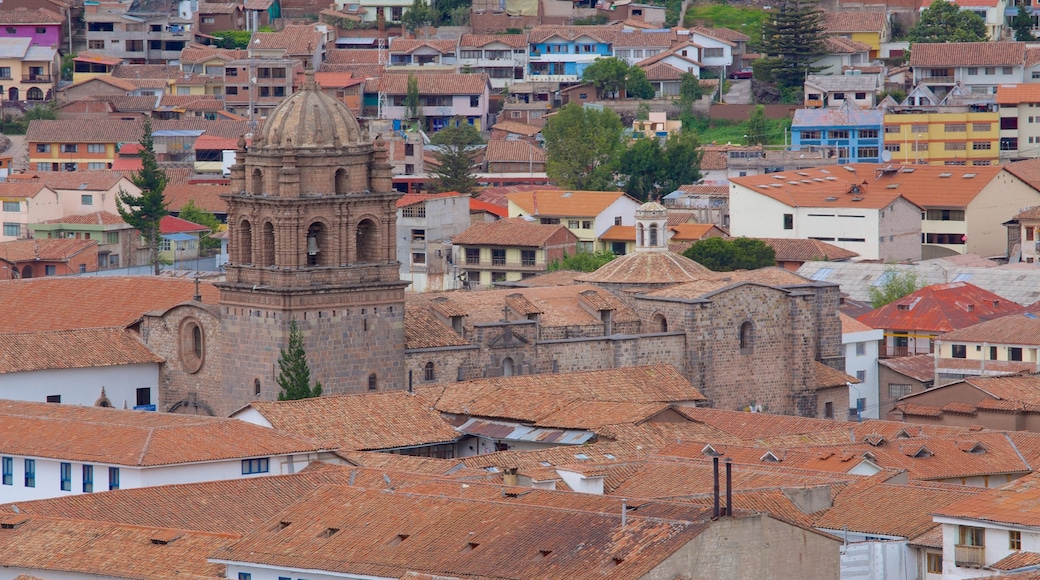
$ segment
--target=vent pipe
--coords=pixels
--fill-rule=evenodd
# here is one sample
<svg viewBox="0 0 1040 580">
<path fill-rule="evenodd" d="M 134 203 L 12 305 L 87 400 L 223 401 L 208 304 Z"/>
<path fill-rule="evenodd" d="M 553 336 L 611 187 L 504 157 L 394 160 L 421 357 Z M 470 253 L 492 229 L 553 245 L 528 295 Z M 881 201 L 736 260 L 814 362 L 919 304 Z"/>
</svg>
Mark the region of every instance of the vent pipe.
<svg viewBox="0 0 1040 580">
<path fill-rule="evenodd" d="M 731 458 L 725 458 L 726 478 L 726 499 L 725 516 L 732 516 L 732 462 Z"/>
<path fill-rule="evenodd" d="M 626 527 L 627 523 L 627 499 L 622 499 L 621 523 L 622 528 Z"/>
<path fill-rule="evenodd" d="M 718 519 L 720 516 L 720 492 L 719 469 L 719 459 L 716 455 L 713 459 L 713 518 Z"/>
</svg>

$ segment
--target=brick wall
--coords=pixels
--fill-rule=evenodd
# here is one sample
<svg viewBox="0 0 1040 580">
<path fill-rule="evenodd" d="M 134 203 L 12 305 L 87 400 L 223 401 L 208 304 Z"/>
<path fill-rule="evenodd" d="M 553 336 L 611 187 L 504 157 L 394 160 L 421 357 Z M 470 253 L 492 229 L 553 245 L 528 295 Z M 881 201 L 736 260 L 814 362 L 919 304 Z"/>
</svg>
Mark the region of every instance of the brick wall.
<svg viewBox="0 0 1040 580">
<path fill-rule="evenodd" d="M 224 352 L 223 347 L 225 338 L 222 334 L 218 306 L 213 304 L 199 303 L 190 303 L 177 306 L 160 315 L 145 315 L 141 325 L 141 336 L 148 347 L 166 361 L 161 365 L 158 393 L 158 409 L 169 412 L 223 416 L 230 412 L 219 397 L 219 386 L 222 382 Z M 202 365 L 194 372 L 190 372 L 195 366 L 185 366 L 181 350 L 186 344 L 181 338 L 187 323 L 197 324 L 202 329 L 203 341 Z"/>
</svg>

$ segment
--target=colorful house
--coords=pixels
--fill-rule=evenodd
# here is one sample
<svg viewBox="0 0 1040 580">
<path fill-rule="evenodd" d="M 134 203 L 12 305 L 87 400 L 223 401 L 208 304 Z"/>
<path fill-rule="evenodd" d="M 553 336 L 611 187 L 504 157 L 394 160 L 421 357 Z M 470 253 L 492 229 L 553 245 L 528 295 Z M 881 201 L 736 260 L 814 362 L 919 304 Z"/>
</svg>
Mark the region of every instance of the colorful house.
<svg viewBox="0 0 1040 580">
<path fill-rule="evenodd" d="M 77 239 L 25 239 L 13 241 L 0 242 L 0 280 L 18 278 L 25 279 L 48 276 L 56 276 L 97 271 L 98 262 L 97 253 L 98 244 L 97 240 Z"/>
<path fill-rule="evenodd" d="M 31 101 L 41 101 L 51 98 L 59 76 L 60 67 L 57 51 L 55 47 L 34 45 L 31 38 L 7 37 L 0 37 L 0 89 L 4 90 L 3 97 L 10 101 L 26 100 Z"/>
<path fill-rule="evenodd" d="M 28 9 L 22 8 L 11 10 L 0 10 L 0 38 L 28 38 L 33 46 L 54 47 L 62 46 L 62 26 L 66 21 L 65 17 L 51 10 L 44 8 Z"/>
<path fill-rule="evenodd" d="M 828 34 L 848 39 L 868 45 L 870 49 L 869 58 L 873 60 L 879 57 L 882 44 L 891 40 L 891 23 L 887 13 L 870 11 L 859 12 L 845 11 L 827 11 L 823 25 Z"/>
<path fill-rule="evenodd" d="M 470 288 L 481 286 L 487 287 L 497 282 L 517 281 L 547 271 L 549 264 L 577 251 L 578 238 L 564 226 L 534 223 L 521 218 L 478 223 L 471 226 L 452 240 L 456 253 L 455 261 L 465 273 L 465 281 Z"/>
<path fill-rule="evenodd" d="M 970 111 L 954 113 L 926 112 L 887 113 L 884 119 L 884 150 L 891 152 L 892 160 L 906 164 L 986 166 L 998 163 L 1000 150 L 1005 145 L 1000 132 L 1000 112 Z M 1013 147 L 1009 141 L 1006 147 Z M 1017 150 L 1017 140 L 1014 145 Z"/>
<path fill-rule="evenodd" d="M 210 228 L 173 216 L 166 216 L 161 219 L 160 226 L 160 234 L 161 238 L 159 252 L 159 258 L 161 262 L 170 263 L 177 269 L 183 260 L 193 260 L 199 257 L 200 245 L 199 241 L 202 235 L 210 232 Z"/>
<path fill-rule="evenodd" d="M 836 109 L 829 108 L 796 110 L 791 128 L 792 150 L 816 152 L 822 150 L 839 164 L 863 162 L 868 163 L 876 163 L 881 161 L 881 134 L 884 115 L 881 111 L 872 109 L 866 110 L 850 106 L 843 106 Z"/>
<path fill-rule="evenodd" d="M 612 41 L 615 32 L 614 28 L 603 26 L 538 26 L 531 30 L 529 38 L 529 50 L 528 81 L 546 82 L 545 81 L 574 83 L 579 81 L 585 68 L 598 58 L 614 56 Z"/>
</svg>

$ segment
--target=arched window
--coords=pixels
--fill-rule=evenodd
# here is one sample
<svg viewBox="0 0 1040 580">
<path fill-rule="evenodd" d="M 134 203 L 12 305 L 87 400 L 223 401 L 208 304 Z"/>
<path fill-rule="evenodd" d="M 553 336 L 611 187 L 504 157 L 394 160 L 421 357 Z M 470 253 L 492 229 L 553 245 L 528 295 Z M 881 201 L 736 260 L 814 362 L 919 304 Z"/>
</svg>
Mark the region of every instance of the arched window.
<svg viewBox="0 0 1040 580">
<path fill-rule="evenodd" d="M 377 380 L 377 376 L 374 372 L 368 376 L 368 391 L 376 391 L 378 387 Z"/>
<path fill-rule="evenodd" d="M 424 381 L 431 381 L 435 380 L 435 368 L 433 362 L 427 362 L 424 367 Z"/>
<path fill-rule="evenodd" d="M 328 255 L 328 246 L 326 232 L 327 231 L 323 224 L 315 222 L 308 227 L 306 243 L 306 262 L 308 266 L 314 266 L 325 265 L 329 262 Z"/>
<path fill-rule="evenodd" d="M 649 246 L 654 247 L 658 246 L 658 228 L 657 224 L 651 224 L 649 228 Z"/>
<path fill-rule="evenodd" d="M 15 101 L 19 100 L 19 90 L 15 87 L 11 87 L 8 91 L 8 101 Z"/>
<path fill-rule="evenodd" d="M 642 247 L 644 244 L 644 230 L 643 226 L 640 222 L 636 227 L 637 238 L 636 243 L 637 247 Z"/>
<path fill-rule="evenodd" d="M 254 168 L 250 182 L 249 193 L 255 195 L 259 195 L 263 193 L 263 174 L 260 168 Z"/>
<path fill-rule="evenodd" d="M 336 195 L 344 194 L 349 192 L 349 182 L 347 172 L 344 168 L 341 168 L 336 171 L 334 187 Z"/>
<path fill-rule="evenodd" d="M 44 99 L 44 93 L 40 88 L 36 87 L 31 87 L 27 92 L 27 100 L 34 101 L 39 101 Z"/>
<path fill-rule="evenodd" d="M 502 363 L 503 376 L 513 376 L 514 372 L 514 363 L 511 357 L 506 357 Z"/>
<path fill-rule="evenodd" d="M 197 325 L 193 325 L 192 330 L 192 348 L 195 356 L 201 359 L 203 355 L 203 339 L 201 327 Z"/>
<path fill-rule="evenodd" d="M 239 226 L 239 246 L 237 250 L 239 257 L 238 263 L 242 265 L 252 265 L 252 240 L 251 223 L 247 220 L 242 220 Z"/>
<path fill-rule="evenodd" d="M 364 219 L 357 225 L 356 236 L 357 261 L 362 262 L 372 262 L 377 260 L 376 247 L 376 224 L 370 219 Z"/>
<path fill-rule="evenodd" d="M 273 223 L 267 222 L 263 224 L 262 237 L 262 246 L 261 265 L 270 267 L 275 265 L 275 235 Z"/>
<path fill-rule="evenodd" d="M 663 314 L 658 313 L 653 316 L 651 325 L 652 329 L 652 332 L 667 332 L 668 329 L 667 324 L 667 320 Z"/>
<path fill-rule="evenodd" d="M 742 353 L 747 354 L 753 349 L 754 337 L 753 325 L 749 320 L 740 325 L 739 330 L 739 347 Z"/>
<path fill-rule="evenodd" d="M 196 320 L 189 318 L 181 323 L 179 335 L 179 356 L 182 367 L 187 372 L 193 374 L 198 372 L 203 365 L 205 357 L 205 339 L 200 325 Z"/>
<path fill-rule="evenodd" d="M 255 378 L 254 381 L 254 396 L 255 396 L 259 397 L 261 393 L 261 382 L 259 378 Z"/>
<path fill-rule="evenodd" d="M 33 271 L 31 266 L 27 265 L 22 269 L 21 278 L 28 279 L 33 277 Z"/>
</svg>

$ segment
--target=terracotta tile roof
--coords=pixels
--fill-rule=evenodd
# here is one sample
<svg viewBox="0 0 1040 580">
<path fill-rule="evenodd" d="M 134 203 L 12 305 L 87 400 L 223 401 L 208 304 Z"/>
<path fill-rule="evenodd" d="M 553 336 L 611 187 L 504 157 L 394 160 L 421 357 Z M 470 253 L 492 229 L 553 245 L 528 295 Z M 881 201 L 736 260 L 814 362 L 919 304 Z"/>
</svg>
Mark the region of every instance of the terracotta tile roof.
<svg viewBox="0 0 1040 580">
<path fill-rule="evenodd" d="M 40 571 L 43 576 L 62 575 L 106 576 L 120 578 L 168 578 L 174 570 L 177 576 L 192 578 L 218 578 L 223 576 L 226 565 L 207 562 L 205 554 L 232 545 L 236 536 L 159 528 L 151 528 L 37 516 L 18 516 L 22 521 L 0 535 L 0 566 Z"/>
<path fill-rule="evenodd" d="M 1040 206 L 1033 206 L 1026 209 L 1015 215 L 1013 219 L 1040 219 Z"/>
<path fill-rule="evenodd" d="M 0 344 L 0 373 L 13 373 L 46 370 L 112 366 L 153 363 L 162 363 L 163 359 L 154 354 L 133 334 L 120 328 L 96 328 L 62 331 L 39 332 L 19 334 L 5 334 L 5 339 Z"/>
<path fill-rule="evenodd" d="M 173 216 L 168 215 L 161 218 L 160 223 L 160 234 L 185 233 L 206 232 L 210 231 L 208 227 Z"/>
<path fill-rule="evenodd" d="M 463 246 L 489 246 L 531 247 L 538 248 L 542 247 L 553 237 L 562 231 L 569 232 L 565 226 L 533 223 L 518 218 L 487 222 L 475 223 L 452 239 L 453 244 Z M 576 248 L 577 238 L 572 234 L 563 234 L 571 239 L 571 244 Z"/>
<path fill-rule="evenodd" d="M 226 61 L 238 60 L 248 58 L 248 51 L 236 49 L 227 49 L 209 46 L 199 45 L 190 45 L 181 50 L 180 61 L 183 63 L 196 63 L 219 59 Z"/>
<path fill-rule="evenodd" d="M 465 468 L 460 460 L 443 459 L 374 451 L 353 451 L 349 452 L 340 450 L 337 454 L 354 465 L 381 471 L 390 470 L 435 476 L 486 476 L 487 472 Z"/>
<path fill-rule="evenodd" d="M 525 375 L 508 377 L 479 379 L 445 385 L 442 395 L 436 400 L 435 408 L 442 412 L 482 417 L 503 418 L 526 421 L 536 421 L 549 416 L 574 403 L 583 402 L 660 403 L 699 401 L 706 399 L 669 364 L 572 373 Z"/>
<path fill-rule="evenodd" d="M 541 132 L 542 128 L 514 121 L 505 120 L 495 123 L 492 127 L 493 130 L 500 130 L 529 137 L 532 137 Z"/>
<path fill-rule="evenodd" d="M 44 8 L 37 8 L 33 9 L 24 9 L 4 10 L 0 11 L 0 23 L 5 25 L 14 24 L 63 24 L 65 21 L 65 17 L 51 10 Z"/>
<path fill-rule="evenodd" d="M 66 90 L 93 82 L 101 82 L 128 92 L 136 89 L 136 86 L 123 79 L 114 78 L 110 75 L 98 75 L 77 82 L 63 89 Z M 89 99 L 81 99 L 85 101 Z"/>
<path fill-rule="evenodd" d="M 692 27 L 688 30 L 716 38 L 733 42 L 747 41 L 751 38 L 743 33 L 732 29 L 721 27 L 701 27 Z"/>
<path fill-rule="evenodd" d="M 671 233 L 670 241 L 684 241 L 699 240 L 703 238 L 714 229 L 720 232 L 722 231 L 712 224 L 681 223 L 677 225 L 670 225 L 668 228 Z M 601 240 L 629 241 L 634 242 L 636 239 L 635 226 L 621 226 L 615 225 L 599 236 Z"/>
<path fill-rule="evenodd" d="M 1040 499 L 1040 474 L 1029 474 L 999 488 L 989 490 L 985 493 L 966 498 L 934 511 L 937 516 L 952 517 L 1033 527 L 1040 526 L 1040 511 L 1033 509 Z"/>
<path fill-rule="evenodd" d="M 487 163 L 505 162 L 516 162 L 545 163 L 546 155 L 544 150 L 526 141 L 491 140 L 487 142 L 484 159 Z"/>
<path fill-rule="evenodd" d="M 842 325 L 842 333 L 846 334 L 871 331 L 875 329 L 843 313 L 839 313 L 839 317 Z"/>
<path fill-rule="evenodd" d="M 469 48 L 467 47 L 481 48 L 494 43 L 501 43 L 513 48 L 520 49 L 526 49 L 528 45 L 528 40 L 526 34 L 462 34 L 459 44 L 459 48 Z"/>
<path fill-rule="evenodd" d="M 31 120 L 25 135 L 26 143 L 54 143 L 58 142 L 99 143 L 134 142 L 141 140 L 141 123 L 134 121 L 107 121 L 103 123 L 85 123 L 81 121 L 43 120 Z"/>
<path fill-rule="evenodd" d="M 123 185 L 130 185 L 122 175 L 108 171 L 77 171 L 75 172 L 42 172 L 30 174 L 18 174 L 10 176 L 10 180 L 24 180 L 42 184 L 55 190 L 71 190 L 106 191 L 115 187 L 123 181 Z"/>
<path fill-rule="evenodd" d="M 842 11 L 825 13 L 824 26 L 827 33 L 882 32 L 886 26 L 888 17 L 885 12 L 861 12 Z"/>
<path fill-rule="evenodd" d="M 221 184 L 195 184 L 182 182 L 167 185 L 163 193 L 171 211 L 180 211 L 189 201 L 193 201 L 197 207 L 213 213 L 227 213 L 227 203 L 218 196 L 230 193 L 230 186 Z"/>
<path fill-rule="evenodd" d="M 851 165 L 745 177 L 731 178 L 731 182 L 759 194 L 764 195 L 791 207 L 852 207 L 878 209 L 886 207 L 901 197 L 901 189 L 888 189 L 882 182 L 874 183 L 873 166 L 869 166 L 869 179 L 864 168 Z M 841 167 L 859 171 L 855 175 Z"/>
<path fill-rule="evenodd" d="M 911 55 L 909 65 L 913 67 L 948 66 L 964 67 L 969 66 L 1015 66 L 1024 64 L 1025 50 L 1025 42 L 975 42 L 953 43 L 914 43 L 911 47 Z"/>
<path fill-rule="evenodd" d="M 356 78 L 349 72 L 319 72 L 315 74 L 315 80 L 320 87 L 325 88 L 343 88 L 365 83 L 365 78 Z"/>
<path fill-rule="evenodd" d="M 603 42 L 610 42 L 614 37 L 616 32 L 620 31 L 620 26 L 585 26 L 563 25 L 543 25 L 534 27 L 529 34 L 529 43 L 534 44 L 542 43 L 554 37 L 569 41 L 578 39 L 584 36 Z"/>
<path fill-rule="evenodd" d="M 665 32 L 639 31 L 632 31 L 630 32 L 620 31 L 613 35 L 612 39 L 615 49 L 619 48 L 640 47 L 656 47 L 671 48 L 676 38 L 675 33 L 671 31 Z"/>
<path fill-rule="evenodd" d="M 936 526 L 923 533 L 910 539 L 909 545 L 915 547 L 924 547 L 941 549 L 943 546 L 943 541 L 942 526 Z"/>
<path fill-rule="evenodd" d="M 871 46 L 867 44 L 849 39 L 831 36 L 826 38 L 825 37 L 826 51 L 832 54 L 852 54 L 871 51 Z"/>
<path fill-rule="evenodd" d="M 29 239 L 0 242 L 0 259 L 9 263 L 15 263 L 39 260 L 67 262 L 76 255 L 98 244 L 97 240 L 67 239 L 44 239 Z"/>
<path fill-rule="evenodd" d="M 864 382 L 839 370 L 834 369 L 816 361 L 813 362 L 815 383 L 812 386 L 816 389 L 845 386 L 849 383 L 860 383 Z"/>
<path fill-rule="evenodd" d="M 449 327 L 442 323 L 425 308 L 417 305 L 407 304 L 405 311 L 405 343 L 406 349 L 416 349 L 461 346 L 469 345 L 469 342 Z"/>
<path fill-rule="evenodd" d="M 700 147 L 702 155 L 701 167 L 705 169 L 727 169 L 729 160 L 729 152 L 733 151 L 740 152 L 751 152 L 762 153 L 762 147 L 760 146 L 720 145 L 711 144 Z"/>
<path fill-rule="evenodd" d="M 563 191 L 558 189 L 553 189 L 543 185 L 516 185 L 512 186 L 501 186 L 485 188 L 476 198 L 504 208 L 508 208 L 508 195 L 515 193 L 538 191 Z"/>
<path fill-rule="evenodd" d="M 150 64 L 129 64 L 123 63 L 116 66 L 111 73 L 113 77 L 130 80 L 137 79 L 156 79 L 167 80 L 176 77 L 179 72 L 178 67 L 174 65 Z"/>
<path fill-rule="evenodd" d="M 484 73 L 474 74 L 448 73 L 440 74 L 421 73 L 417 74 L 386 74 L 379 78 L 377 91 L 391 95 L 406 95 L 407 89 L 408 77 L 415 77 L 421 95 L 475 95 L 482 94 L 489 86 L 488 76 Z"/>
<path fill-rule="evenodd" d="M 704 195 L 712 197 L 729 197 L 729 187 L 725 185 L 692 184 L 690 185 L 684 185 L 680 186 L 678 191 L 689 194 Z"/>
<path fill-rule="evenodd" d="M 208 135 L 205 134 L 198 137 L 195 141 L 194 146 L 196 150 L 236 150 L 238 146 L 238 139 L 223 137 Z"/>
<path fill-rule="evenodd" d="M 117 65 L 123 62 L 122 59 L 84 51 L 85 52 L 79 52 L 73 60 L 77 62 L 83 62 L 98 63 L 112 65 Z"/>
<path fill-rule="evenodd" d="M 61 330 L 83 328 L 126 326 L 135 323 L 144 313 L 154 310 L 164 310 L 191 299 L 195 292 L 193 281 L 153 277 L 114 277 L 63 277 L 26 279 L 0 283 L 0 303 L 22 305 L 0 318 L 0 333 L 22 332 L 26 329 L 37 331 Z M 204 303 L 215 304 L 219 301 L 219 292 L 213 285 L 203 282 L 200 287 Z M 82 308 L 84 297 L 104 297 L 107 306 L 102 309 Z"/>
<path fill-rule="evenodd" d="M 932 513 L 964 499 L 973 498 L 986 490 L 979 488 L 948 489 L 884 483 L 862 489 L 850 488 L 838 494 L 832 507 L 815 520 L 816 527 L 834 530 L 841 530 L 846 528 L 850 531 L 871 535 L 888 535 L 909 538 L 917 537 L 933 529 L 943 527 L 932 520 Z"/>
<path fill-rule="evenodd" d="M 988 342 L 992 344 L 1031 345 L 1040 345 L 1040 317 L 1032 313 L 1027 312 L 993 319 L 946 333 L 939 338 L 947 342 L 957 341 L 976 342 Z"/>
<path fill-rule="evenodd" d="M 322 33 L 317 30 L 314 25 L 288 25 L 279 32 L 257 32 L 253 34 L 250 45 L 254 50 L 284 50 L 286 55 L 309 55 L 315 52 L 322 44 Z"/>
<path fill-rule="evenodd" d="M 312 398 L 298 401 L 254 402 L 249 406 L 258 412 L 276 429 L 318 441 L 325 447 L 353 450 L 386 449 L 417 446 L 454 441 L 459 438 L 459 433 L 431 408 L 430 398 L 436 393 L 426 392 L 418 396 L 402 391 L 394 392 Z"/>
<path fill-rule="evenodd" d="M 685 72 L 667 63 L 661 62 L 655 62 L 643 68 L 647 79 L 653 81 L 671 81 L 680 80 Z"/>
<path fill-rule="evenodd" d="M 86 214 L 65 216 L 65 217 L 45 221 L 42 223 L 51 224 L 90 225 L 117 225 L 121 224 L 126 225 L 121 216 L 105 211 L 99 211 Z"/>
<path fill-rule="evenodd" d="M 508 193 L 507 199 L 516 205 L 526 214 L 536 216 L 589 217 L 595 217 L 620 198 L 627 195 L 621 192 L 541 190 Z"/>
<path fill-rule="evenodd" d="M 87 462 L 99 462 L 127 466 L 144 467 L 318 451 L 324 448 L 312 441 L 237 420 L 95 407 L 84 407 L 20 401 L 1 401 L 0 406 L 0 423 L 8 434 L 0 444 L 3 453 Z M 89 438 L 79 437 L 86 429 L 94 435 Z"/>
<path fill-rule="evenodd" d="M 844 428 L 845 437 L 848 438 L 848 430 L 854 423 L 838 422 L 831 420 L 723 410 L 718 409 L 684 408 L 680 411 L 685 415 L 743 439 L 757 439 L 779 435 L 798 435 L 820 431 L 826 431 Z"/>
<path fill-rule="evenodd" d="M 421 203 L 423 203 L 428 200 L 445 198 L 460 197 L 464 195 L 457 192 L 443 192 L 434 194 L 418 193 L 412 193 L 406 194 L 397 199 L 396 204 L 397 209 Z"/>
<path fill-rule="evenodd" d="M 707 279 L 712 280 L 717 279 L 718 275 L 696 262 L 681 255 L 670 252 L 637 251 L 614 259 L 593 272 L 576 277 L 579 282 L 623 284 L 657 284 L 690 282 Z"/>
<path fill-rule="evenodd" d="M 860 321 L 872 327 L 893 330 L 911 330 L 944 333 L 1017 312 L 1023 309 L 1020 305 L 966 282 L 955 282 L 928 286 L 860 317 Z"/>
<path fill-rule="evenodd" d="M 508 217 L 508 212 L 505 208 L 476 199 L 470 198 L 470 209 L 471 213 L 482 212 L 492 213 L 500 218 L 504 218 Z"/>
<path fill-rule="evenodd" d="M 330 64 L 364 64 L 379 65 L 379 51 L 370 49 L 328 49 L 325 63 Z"/>
<path fill-rule="evenodd" d="M 392 37 L 389 47 L 389 52 L 394 53 L 410 53 L 421 48 L 427 48 L 435 50 L 444 55 L 450 55 L 454 56 L 459 43 L 459 39 L 416 39 L 400 37 Z"/>
<path fill-rule="evenodd" d="M 774 248 L 777 262 L 796 261 L 844 261 L 859 256 L 858 253 L 818 240 L 804 239 L 764 238 L 757 238 Z"/>
<path fill-rule="evenodd" d="M 884 359 L 879 360 L 879 364 L 889 368 L 896 372 L 900 373 L 922 382 L 929 382 L 934 380 L 934 356 L 929 354 L 915 356 Z"/>
<path fill-rule="evenodd" d="M 45 185 L 34 181 L 30 182 L 21 182 L 17 180 L 12 176 L 8 181 L 0 183 L 0 196 L 7 198 L 33 198 L 41 192 L 47 189 Z"/>
<path fill-rule="evenodd" d="M 998 105 L 1015 105 L 1029 103 L 1040 103 L 1040 91 L 1036 85 L 1026 84 L 1003 84 L 997 86 L 997 91 L 995 99 Z"/>
<path fill-rule="evenodd" d="M 457 577 L 492 577 L 507 569 L 511 578 L 564 577 L 579 580 L 602 575 L 603 566 L 613 565 L 612 578 L 641 578 L 706 529 L 704 510 L 688 515 L 686 520 L 665 520 L 632 514 L 624 528 L 619 528 L 620 512 L 601 505 L 595 510 L 565 509 L 532 505 L 537 499 L 528 495 L 520 502 L 503 501 L 500 489 L 484 491 L 477 499 L 439 495 L 416 495 L 330 486 L 317 491 L 234 545 L 212 552 L 212 558 L 278 566 L 316 568 L 334 572 L 398 578 L 411 571 L 431 574 L 448 572 Z M 368 513 L 400 515 L 372 519 Z M 322 536 L 330 527 L 339 531 L 329 538 Z M 540 550 L 551 552 L 551 557 L 537 557 Z M 292 522 L 281 530 L 278 521 Z M 539 494 L 556 497 L 567 494 Z"/>
<path fill-rule="evenodd" d="M 1040 566 L 1040 553 L 1024 551 L 1014 552 L 987 567 L 997 570 L 1010 571 L 1022 568 Z"/>
</svg>

